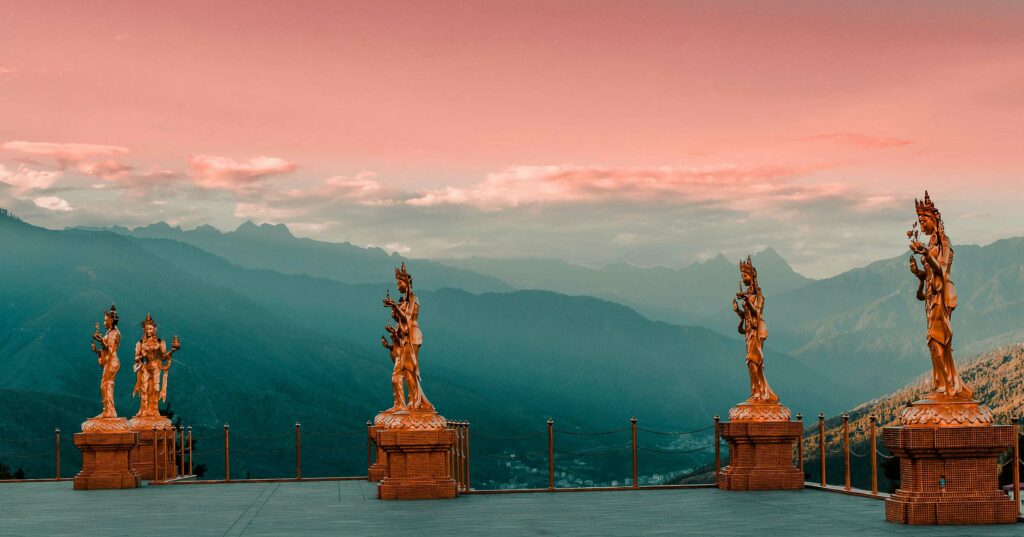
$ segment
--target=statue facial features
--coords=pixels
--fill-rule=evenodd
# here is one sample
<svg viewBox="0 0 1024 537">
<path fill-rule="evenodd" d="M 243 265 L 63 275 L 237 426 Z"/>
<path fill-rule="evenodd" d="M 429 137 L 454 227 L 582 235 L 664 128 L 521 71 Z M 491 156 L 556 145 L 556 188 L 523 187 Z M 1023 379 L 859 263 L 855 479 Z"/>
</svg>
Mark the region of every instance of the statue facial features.
<svg viewBox="0 0 1024 537">
<path fill-rule="evenodd" d="M 408 284 L 405 280 L 401 279 L 397 279 L 397 287 L 400 293 L 406 293 L 408 290 Z"/>
<path fill-rule="evenodd" d="M 742 272 L 741 276 L 743 284 L 748 287 L 752 286 L 753 282 L 751 275 Z"/>
<path fill-rule="evenodd" d="M 109 314 L 105 314 L 107 315 L 104 315 L 104 325 L 105 329 L 110 330 L 113 328 L 113 322 Z"/>
<path fill-rule="evenodd" d="M 931 235 L 935 233 L 935 221 L 931 216 L 922 214 L 918 218 L 921 230 L 927 235 Z"/>
<path fill-rule="evenodd" d="M 154 337 L 156 332 L 156 327 L 152 325 L 147 325 L 144 330 L 145 335 L 150 338 Z"/>
</svg>

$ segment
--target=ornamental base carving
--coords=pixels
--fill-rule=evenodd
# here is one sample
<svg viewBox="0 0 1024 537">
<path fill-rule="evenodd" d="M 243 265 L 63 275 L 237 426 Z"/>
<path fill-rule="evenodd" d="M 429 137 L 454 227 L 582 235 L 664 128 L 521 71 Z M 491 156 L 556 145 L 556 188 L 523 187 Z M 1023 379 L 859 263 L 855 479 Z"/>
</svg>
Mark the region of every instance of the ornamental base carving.
<svg viewBox="0 0 1024 537">
<path fill-rule="evenodd" d="M 730 422 L 789 422 L 791 415 L 790 410 L 786 407 L 777 402 L 770 403 L 766 402 L 756 402 L 747 400 L 730 409 L 728 416 Z"/>
<path fill-rule="evenodd" d="M 131 430 L 125 417 L 117 417 L 107 418 L 98 417 L 91 418 L 82 424 L 82 432 L 87 433 L 107 433 L 130 432 Z"/>
<path fill-rule="evenodd" d="M 728 441 L 729 455 L 729 464 L 720 470 L 717 480 L 718 488 L 732 491 L 755 490 L 780 490 L 803 489 L 804 477 L 794 461 L 794 450 L 802 434 L 802 424 L 798 422 L 783 421 L 761 422 L 742 422 L 726 422 L 719 424 L 719 434 Z"/>
<path fill-rule="evenodd" d="M 1015 444 L 1014 428 L 1010 426 L 917 427 L 888 427 L 883 429 L 883 444 L 900 459 L 900 488 L 885 501 L 886 520 L 895 523 L 921 525 L 1014 523 L 1017 519 L 1017 504 L 998 488 L 998 457 Z"/>
<path fill-rule="evenodd" d="M 912 403 L 901 411 L 900 421 L 903 426 L 912 427 L 937 427 L 990 426 L 993 421 L 991 410 L 977 401 L 950 397 L 932 396 Z"/>
<path fill-rule="evenodd" d="M 132 461 L 132 468 L 145 480 L 163 480 L 175 477 L 177 469 L 173 446 L 174 438 L 172 431 L 168 428 L 165 435 L 162 429 L 155 432 L 151 429 L 143 431 L 138 431 L 139 445 L 133 450 Z M 157 456 L 154 462 L 154 452 Z"/>
<path fill-rule="evenodd" d="M 428 411 L 409 409 L 390 411 L 383 412 L 377 415 L 374 422 L 375 427 L 379 429 L 430 430 L 447 429 L 447 420 L 435 411 Z"/>
<path fill-rule="evenodd" d="M 74 477 L 73 486 L 74 490 L 91 490 L 137 488 L 141 481 L 139 474 L 134 471 L 132 465 L 132 458 L 138 442 L 138 433 L 129 431 L 115 432 L 84 432 L 74 434 L 73 441 L 82 453 L 82 470 Z"/>
<path fill-rule="evenodd" d="M 151 432 L 154 428 L 159 430 L 165 428 L 170 429 L 172 425 L 171 421 L 166 416 L 147 416 L 137 415 L 128 421 L 129 428 L 134 431 L 145 432 Z"/>
<path fill-rule="evenodd" d="M 449 459 L 455 438 L 454 431 L 447 429 L 417 430 L 400 429 L 386 429 L 378 431 L 378 443 L 386 454 L 386 475 L 381 481 L 378 487 L 378 498 L 383 500 L 438 499 L 455 498 L 457 494 L 457 483 L 452 477 Z"/>
</svg>

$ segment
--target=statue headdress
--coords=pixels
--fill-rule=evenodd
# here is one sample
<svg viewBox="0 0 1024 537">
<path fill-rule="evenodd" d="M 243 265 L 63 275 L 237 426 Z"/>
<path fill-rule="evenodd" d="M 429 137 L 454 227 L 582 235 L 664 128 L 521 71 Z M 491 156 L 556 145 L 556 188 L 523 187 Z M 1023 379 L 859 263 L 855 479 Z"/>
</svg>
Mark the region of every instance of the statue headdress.
<svg viewBox="0 0 1024 537">
<path fill-rule="evenodd" d="M 412 277 L 408 272 L 405 265 L 404 261 L 403 261 L 400 268 L 395 269 L 395 276 L 396 280 L 404 281 L 411 286 L 412 283 Z"/>
<path fill-rule="evenodd" d="M 152 326 L 155 328 L 157 325 L 149 313 L 147 313 L 147 316 L 141 324 L 144 329 L 147 326 Z"/>
<path fill-rule="evenodd" d="M 925 191 L 924 198 L 923 200 L 917 200 L 915 197 L 915 205 L 917 214 L 930 216 L 938 221 L 941 220 L 941 215 L 938 209 L 934 205 L 927 191 Z"/>
<path fill-rule="evenodd" d="M 117 325 L 119 318 L 116 309 L 116 305 L 112 304 L 109 310 L 104 312 L 105 316 L 107 316 L 112 321 L 113 325 Z"/>
<path fill-rule="evenodd" d="M 757 276 L 757 271 L 753 264 L 750 256 L 748 255 L 746 261 L 740 260 L 740 268 L 741 274 L 748 275 L 755 280 Z"/>
</svg>

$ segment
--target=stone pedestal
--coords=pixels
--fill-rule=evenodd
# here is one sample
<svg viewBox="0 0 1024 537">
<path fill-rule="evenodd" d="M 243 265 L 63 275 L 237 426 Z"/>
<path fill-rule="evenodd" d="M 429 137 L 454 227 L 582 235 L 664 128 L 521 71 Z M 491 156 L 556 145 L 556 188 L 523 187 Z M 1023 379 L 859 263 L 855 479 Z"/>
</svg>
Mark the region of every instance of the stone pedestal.
<svg viewBox="0 0 1024 537">
<path fill-rule="evenodd" d="M 170 429 L 166 433 L 166 447 L 163 441 L 164 434 L 161 430 L 153 431 L 138 431 L 138 446 L 133 453 L 132 460 L 132 465 L 135 471 L 145 480 L 166 479 L 175 477 L 177 469 L 176 461 L 172 459 L 174 434 Z M 156 441 L 156 474 L 154 470 L 154 434 Z"/>
<path fill-rule="evenodd" d="M 733 491 L 801 489 L 804 485 L 804 476 L 794 462 L 794 450 L 802 435 L 802 426 L 801 422 L 781 421 L 732 421 L 719 423 L 719 433 L 728 442 L 729 456 L 729 465 L 721 469 L 716 483 L 720 489 Z"/>
<path fill-rule="evenodd" d="M 119 489 L 140 487 L 140 475 L 133 470 L 132 463 L 135 449 L 138 443 L 138 433 L 129 431 L 119 432 L 88 432 L 76 433 L 73 438 L 74 443 L 82 452 L 82 469 L 74 478 L 73 487 L 76 490 Z"/>
<path fill-rule="evenodd" d="M 907 426 L 885 428 L 883 432 L 883 444 L 900 459 L 900 487 L 885 503 L 886 519 L 891 522 L 907 524 L 987 524 L 1016 522 L 1018 509 L 1014 501 L 1001 492 L 998 486 L 998 456 L 1013 447 L 1015 441 L 1013 426 L 951 426 L 941 427 Z"/>
<path fill-rule="evenodd" d="M 426 413 L 415 412 L 411 414 L 403 411 L 394 413 L 382 423 L 376 434 L 378 445 L 385 454 L 386 471 L 378 487 L 378 498 L 386 500 L 399 499 L 432 499 L 453 498 L 457 497 L 457 484 L 451 473 L 450 454 L 455 441 L 454 431 L 447 429 L 445 419 L 434 412 Z"/>
</svg>

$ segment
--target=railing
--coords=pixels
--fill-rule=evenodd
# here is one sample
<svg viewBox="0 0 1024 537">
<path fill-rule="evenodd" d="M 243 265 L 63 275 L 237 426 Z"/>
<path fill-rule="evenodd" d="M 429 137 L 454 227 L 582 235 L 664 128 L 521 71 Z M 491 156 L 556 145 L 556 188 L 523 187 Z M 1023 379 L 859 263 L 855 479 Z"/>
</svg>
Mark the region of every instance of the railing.
<svg viewBox="0 0 1024 537">
<path fill-rule="evenodd" d="M 555 428 L 555 421 L 548 418 L 543 429 L 516 436 L 493 436 L 470 429 L 468 421 L 448 421 L 455 439 L 449 455 L 449 469 L 461 492 L 478 494 L 518 492 L 687 488 L 715 486 L 709 483 L 688 485 L 656 484 L 641 485 L 639 453 L 682 455 L 714 450 L 714 472 L 716 479 L 722 467 L 719 417 L 715 415 L 713 424 L 707 427 L 684 431 L 664 431 L 640 427 L 634 416 L 625 427 L 601 431 L 584 431 Z M 231 479 L 231 427 L 224 423 L 222 431 L 194 437 L 192 427 L 176 426 L 153 431 L 152 446 L 154 478 L 151 484 L 218 483 L 288 481 L 357 480 L 366 476 L 304 477 L 302 469 L 303 432 L 301 423 L 296 422 L 292 431 L 267 435 L 233 434 L 238 439 L 267 441 L 294 435 L 294 448 L 283 447 L 260 450 L 236 450 L 236 454 L 279 454 L 293 449 L 295 460 L 295 476 L 286 478 Z M 862 431 L 870 441 L 866 452 L 859 453 L 851 447 L 850 415 L 842 414 L 841 443 L 844 476 L 841 485 L 829 485 L 827 477 L 828 446 L 825 414 L 819 414 L 816 433 L 806 429 L 796 449 L 796 463 L 803 472 L 805 463 L 805 442 L 816 448 L 820 461 L 820 483 L 806 483 L 807 488 L 885 499 L 887 494 L 878 492 L 879 457 L 893 459 L 893 455 L 882 452 L 878 447 L 876 415 L 868 416 L 868 431 Z M 485 490 L 472 488 L 470 476 L 470 439 L 472 434 L 482 440 L 506 442 L 539 441 L 545 436 L 546 444 L 532 451 L 501 456 L 482 454 L 485 459 L 508 461 L 543 455 L 547 466 L 547 487 Z M 630 454 L 630 477 L 626 485 L 598 486 L 559 486 L 556 479 L 556 454 L 577 457 Z M 41 444 L 52 438 L 53 449 L 25 454 L 0 454 L 0 462 L 53 456 L 54 478 L 2 480 L 6 482 L 60 481 L 67 478 L 61 476 L 61 431 L 58 427 L 51 436 L 16 440 L 2 439 L 4 443 Z M 575 438 L 607 437 L 629 432 L 629 442 L 625 444 L 602 445 L 597 449 L 567 449 L 555 440 L 557 435 Z M 224 458 L 224 479 L 195 480 L 193 462 L 196 456 L 218 455 L 222 451 Z M 699 436 L 712 430 L 710 443 L 699 441 L 680 449 L 655 445 L 640 445 L 638 433 L 679 439 Z M 1021 457 L 1019 418 L 1014 418 L 1015 441 L 1011 456 L 1000 464 L 1000 468 L 1017 461 L 1012 470 L 1014 493 L 1020 506 L 1020 465 L 1024 463 Z M 851 482 L 851 458 L 870 458 L 871 491 L 854 488 Z M 372 423 L 368 421 L 366 430 L 316 433 L 321 437 L 336 438 L 366 435 L 367 467 L 373 464 L 376 452 L 372 432 Z M 214 439 L 222 437 L 222 446 L 198 454 L 193 451 L 194 442 Z M 803 416 L 797 413 L 797 421 L 803 423 Z"/>
</svg>

